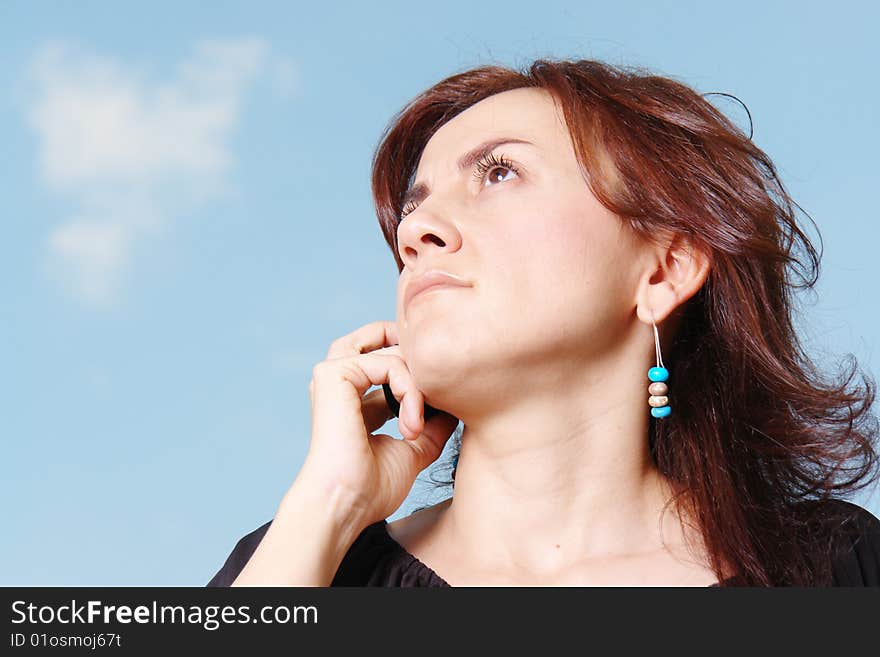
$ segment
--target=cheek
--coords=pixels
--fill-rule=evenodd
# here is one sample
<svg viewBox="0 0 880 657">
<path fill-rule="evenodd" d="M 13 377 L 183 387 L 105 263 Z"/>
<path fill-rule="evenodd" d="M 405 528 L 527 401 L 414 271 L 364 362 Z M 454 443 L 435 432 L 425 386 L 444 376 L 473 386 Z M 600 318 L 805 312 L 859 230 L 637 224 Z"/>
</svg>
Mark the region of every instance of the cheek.
<svg viewBox="0 0 880 657">
<path fill-rule="evenodd" d="M 508 254 L 511 281 L 529 286 L 534 283 L 544 288 L 548 280 L 590 281 L 600 277 L 612 275 L 617 249 L 621 248 L 618 231 L 619 221 L 591 196 L 585 199 L 582 193 L 561 194 L 525 204 L 515 210 L 516 214 L 508 224 L 504 239 L 504 253 Z M 536 271 L 542 275 L 535 277 Z"/>
<path fill-rule="evenodd" d="M 553 326 L 565 333 L 582 331 L 585 324 L 602 323 L 619 314 L 627 299 L 625 270 L 627 247 L 618 218 L 591 197 L 585 200 L 582 194 L 571 193 L 568 200 L 557 197 L 517 209 L 514 221 L 509 221 L 502 241 L 497 243 L 497 269 L 492 275 L 501 281 L 502 298 L 495 301 L 502 306 L 507 302 L 507 315 L 512 311 L 523 317 L 524 321 Z M 523 308 L 531 308 L 534 312 L 522 313 Z M 508 304 L 510 299 L 518 300 L 512 305 Z"/>
</svg>

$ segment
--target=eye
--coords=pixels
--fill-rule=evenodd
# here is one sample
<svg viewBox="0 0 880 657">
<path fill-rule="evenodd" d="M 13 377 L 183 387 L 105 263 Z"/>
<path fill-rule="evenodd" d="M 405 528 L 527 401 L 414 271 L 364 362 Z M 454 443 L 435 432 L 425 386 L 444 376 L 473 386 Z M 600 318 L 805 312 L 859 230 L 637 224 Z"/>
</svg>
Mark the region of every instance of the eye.
<svg viewBox="0 0 880 657">
<path fill-rule="evenodd" d="M 474 166 L 473 178 L 482 185 L 485 186 L 487 181 L 493 180 L 494 173 L 499 170 L 506 170 L 518 176 L 519 170 L 515 164 L 502 155 L 496 157 L 494 154 L 490 153 L 483 156 Z M 401 212 L 398 222 L 402 221 L 405 216 L 416 209 L 417 205 L 414 201 L 410 201 L 404 207 Z M 505 175 L 500 179 L 494 182 L 506 182 L 509 176 Z"/>
<path fill-rule="evenodd" d="M 402 220 L 405 216 L 414 210 L 417 206 L 415 201 L 409 201 L 404 207 L 401 212 L 398 222 Z"/>
<path fill-rule="evenodd" d="M 500 169 L 505 169 L 515 174 L 518 174 L 518 170 L 515 164 L 502 155 L 496 158 L 494 154 L 490 153 L 485 155 L 475 164 L 473 178 L 486 187 L 486 182 L 493 179 L 492 175 L 487 176 L 486 173 L 493 173 Z M 507 180 L 503 179 L 495 182 L 504 182 Z"/>
</svg>

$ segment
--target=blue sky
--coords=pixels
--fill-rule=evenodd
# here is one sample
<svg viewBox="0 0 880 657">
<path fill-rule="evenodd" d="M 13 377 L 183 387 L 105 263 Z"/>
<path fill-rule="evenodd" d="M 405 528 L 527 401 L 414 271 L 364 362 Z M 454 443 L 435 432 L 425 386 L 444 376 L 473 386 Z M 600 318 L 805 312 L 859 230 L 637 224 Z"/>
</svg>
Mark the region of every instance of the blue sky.
<svg viewBox="0 0 880 657">
<path fill-rule="evenodd" d="M 592 58 L 647 67 L 707 91 L 731 92 L 747 103 L 754 120 L 754 141 L 772 157 L 788 190 L 820 226 L 825 248 L 817 299 L 806 299 L 802 331 L 821 363 L 852 353 L 876 377 L 878 329 L 876 254 L 880 225 L 869 191 L 878 187 L 877 75 L 880 47 L 871 31 L 880 21 L 876 3 L 737 2 L 529 2 L 481 3 L 83 2 L 0 2 L 0 187 L 5 237 L 1 240 L 0 417 L 4 535 L 0 548 L 0 585 L 204 585 L 240 537 L 270 519 L 307 453 L 310 426 L 308 386 L 313 365 L 324 358 L 330 341 L 372 320 L 394 319 L 397 269 L 378 228 L 369 191 L 369 158 L 387 122 L 409 98 L 451 73 L 489 62 L 521 67 L 538 56 Z M 392 520 L 425 501 L 426 490 L 418 486 Z M 718 106 L 746 126 L 742 108 L 715 96 Z M 880 516 L 880 497 L 856 499 Z"/>
</svg>

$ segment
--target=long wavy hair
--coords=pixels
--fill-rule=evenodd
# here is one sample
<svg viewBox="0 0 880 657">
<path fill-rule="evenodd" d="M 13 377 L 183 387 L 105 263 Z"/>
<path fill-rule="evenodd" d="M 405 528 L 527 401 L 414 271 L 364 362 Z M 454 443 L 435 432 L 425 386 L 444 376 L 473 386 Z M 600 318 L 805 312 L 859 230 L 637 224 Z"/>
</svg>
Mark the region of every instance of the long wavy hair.
<svg viewBox="0 0 880 657">
<path fill-rule="evenodd" d="M 680 234 L 711 256 L 711 268 L 703 287 L 677 310 L 676 331 L 664 335 L 664 357 L 675 369 L 677 407 L 672 416 L 648 422 L 650 455 L 661 473 L 678 484 L 680 492 L 671 499 L 699 523 L 711 566 L 721 580 L 727 565 L 735 569 L 736 586 L 830 585 L 834 530 L 842 520 L 823 512 L 829 499 L 840 499 L 876 481 L 878 474 L 877 446 L 878 419 L 871 411 L 877 385 L 868 374 L 849 391 L 859 365 L 850 353 L 850 368 L 827 380 L 805 352 L 793 327 L 794 290 L 815 286 L 821 257 L 796 222 L 795 206 L 809 216 L 787 193 L 770 158 L 722 112 L 687 85 L 636 67 L 613 66 L 603 62 L 537 59 L 521 72 L 492 64 L 449 76 L 409 101 L 389 122 L 375 150 L 372 166 L 372 190 L 380 227 L 401 271 L 396 234 L 403 201 L 426 143 L 443 124 L 482 99 L 507 90 L 528 87 L 547 90 L 561 108 L 585 179 L 596 198 L 644 240 L 653 241 L 658 235 Z M 447 451 L 456 462 L 462 434 L 458 427 Z"/>
</svg>

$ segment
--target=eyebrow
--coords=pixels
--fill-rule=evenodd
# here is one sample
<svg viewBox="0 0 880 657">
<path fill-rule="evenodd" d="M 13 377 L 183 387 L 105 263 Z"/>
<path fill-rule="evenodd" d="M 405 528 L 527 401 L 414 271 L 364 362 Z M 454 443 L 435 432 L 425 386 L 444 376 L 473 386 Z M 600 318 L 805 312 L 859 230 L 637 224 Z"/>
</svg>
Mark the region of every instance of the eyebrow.
<svg viewBox="0 0 880 657">
<path fill-rule="evenodd" d="M 457 165 L 459 172 L 470 168 L 477 162 L 496 148 L 501 145 L 511 143 L 534 145 L 532 142 L 519 138 L 513 137 L 501 137 L 488 140 L 483 142 L 462 155 L 458 160 Z M 429 195 L 430 191 L 429 187 L 424 183 L 419 183 L 414 185 L 406 192 L 401 203 L 401 207 L 405 207 L 409 202 L 414 201 L 419 202 Z"/>
</svg>

